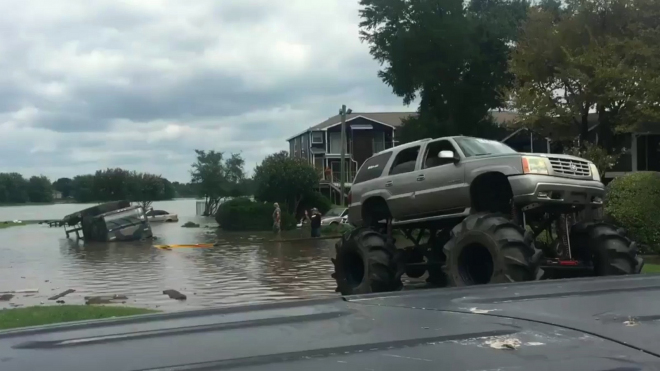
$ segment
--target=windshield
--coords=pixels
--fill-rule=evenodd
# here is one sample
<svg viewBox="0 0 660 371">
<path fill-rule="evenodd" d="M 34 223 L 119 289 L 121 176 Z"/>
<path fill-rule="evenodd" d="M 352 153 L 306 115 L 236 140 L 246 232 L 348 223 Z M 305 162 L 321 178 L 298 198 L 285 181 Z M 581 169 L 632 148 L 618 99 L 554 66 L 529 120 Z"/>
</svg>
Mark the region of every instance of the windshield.
<svg viewBox="0 0 660 371">
<path fill-rule="evenodd" d="M 334 208 L 330 210 L 323 216 L 328 217 L 337 217 L 341 215 L 344 210 L 344 208 Z"/>
<path fill-rule="evenodd" d="M 466 157 L 506 154 L 518 153 L 510 147 L 500 142 L 496 141 L 469 137 L 457 137 L 454 138 Z"/>
<path fill-rule="evenodd" d="M 136 224 L 141 222 L 144 220 L 144 216 L 142 208 L 137 208 L 111 214 L 104 217 L 105 222 L 108 230 L 114 230 L 119 228 Z"/>
</svg>

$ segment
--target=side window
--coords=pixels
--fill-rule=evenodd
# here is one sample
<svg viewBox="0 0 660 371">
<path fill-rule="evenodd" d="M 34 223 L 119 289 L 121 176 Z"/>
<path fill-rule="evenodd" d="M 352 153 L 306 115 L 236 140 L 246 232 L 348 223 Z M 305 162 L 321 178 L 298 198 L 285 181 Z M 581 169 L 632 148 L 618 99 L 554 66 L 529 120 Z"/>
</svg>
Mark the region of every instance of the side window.
<svg viewBox="0 0 660 371">
<path fill-rule="evenodd" d="M 378 178 L 382 175 L 384 169 L 392 154 L 392 152 L 385 152 L 387 153 L 380 154 L 367 159 L 358 172 L 354 181 L 354 185 L 355 184 Z"/>
<path fill-rule="evenodd" d="M 420 146 L 408 148 L 403 150 L 398 153 L 393 163 L 389 173 L 391 175 L 401 174 L 414 171 L 416 162 L 420 151 Z"/>
<path fill-rule="evenodd" d="M 451 161 L 446 159 L 442 159 L 438 157 L 441 151 L 453 151 L 456 155 L 457 151 L 453 144 L 447 140 L 438 140 L 440 141 L 431 142 L 427 145 L 426 150 L 425 156 L 422 168 L 430 168 L 450 163 Z"/>
</svg>

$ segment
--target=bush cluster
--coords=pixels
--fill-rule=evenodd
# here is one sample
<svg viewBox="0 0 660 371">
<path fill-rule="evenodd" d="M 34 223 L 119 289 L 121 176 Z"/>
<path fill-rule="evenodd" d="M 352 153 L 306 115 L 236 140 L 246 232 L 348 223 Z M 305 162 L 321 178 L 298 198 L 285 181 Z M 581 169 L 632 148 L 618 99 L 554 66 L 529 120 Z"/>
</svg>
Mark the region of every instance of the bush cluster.
<svg viewBox="0 0 660 371">
<path fill-rule="evenodd" d="M 643 247 L 643 253 L 660 253 L 660 196 L 660 173 L 652 172 L 638 172 L 617 178 L 608 184 L 605 205 L 605 213 L 608 221 L 625 229 L 630 237 Z"/>
<path fill-rule="evenodd" d="M 241 197 L 225 202 L 221 204 L 215 217 L 216 221 L 222 229 L 229 231 L 262 231 L 271 230 L 273 225 L 272 215 L 274 210 L 272 203 L 262 203 L 253 201 L 248 198 Z M 296 224 L 295 218 L 290 214 L 286 210 L 282 209 L 282 215 L 281 226 L 282 230 L 287 230 L 295 228 Z"/>
</svg>

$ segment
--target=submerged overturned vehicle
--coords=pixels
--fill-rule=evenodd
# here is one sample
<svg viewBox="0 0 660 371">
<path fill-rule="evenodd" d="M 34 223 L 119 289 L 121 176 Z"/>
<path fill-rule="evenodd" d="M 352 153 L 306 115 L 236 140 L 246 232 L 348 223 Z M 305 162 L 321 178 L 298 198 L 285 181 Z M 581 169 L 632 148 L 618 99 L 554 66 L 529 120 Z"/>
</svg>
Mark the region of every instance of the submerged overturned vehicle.
<svg viewBox="0 0 660 371">
<path fill-rule="evenodd" d="M 88 241 L 108 242 L 113 241 L 134 241 L 152 238 L 153 234 L 147 217 L 142 207 L 137 205 L 131 206 L 130 201 L 115 201 L 97 205 L 66 216 L 62 220 L 67 238 L 70 234 L 75 233 L 77 238 L 82 238 Z"/>
</svg>

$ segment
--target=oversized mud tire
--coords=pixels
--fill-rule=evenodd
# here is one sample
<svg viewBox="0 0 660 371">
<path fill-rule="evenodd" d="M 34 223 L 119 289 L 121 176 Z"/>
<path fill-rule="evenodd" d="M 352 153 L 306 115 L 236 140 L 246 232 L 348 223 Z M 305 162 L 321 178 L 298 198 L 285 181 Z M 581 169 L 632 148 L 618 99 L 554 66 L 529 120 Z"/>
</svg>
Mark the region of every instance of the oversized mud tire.
<svg viewBox="0 0 660 371">
<path fill-rule="evenodd" d="M 435 286 L 442 287 L 448 286 L 449 282 L 447 274 L 444 268 L 446 264 L 447 258 L 444 251 L 444 247 L 451 238 L 451 236 L 449 229 L 438 232 L 434 245 L 429 248 L 427 259 L 429 261 L 427 282 Z"/>
<path fill-rule="evenodd" d="M 337 290 L 343 295 L 351 295 L 393 291 L 400 290 L 402 286 L 401 278 L 404 268 L 398 261 L 399 256 L 394 245 L 388 243 L 385 236 L 368 227 L 357 229 L 345 234 L 336 245 L 336 257 L 332 261 L 336 271 L 331 275 L 337 281 Z"/>
<path fill-rule="evenodd" d="M 571 228 L 570 239 L 572 255 L 579 260 L 592 263 L 594 267 L 594 276 L 640 274 L 644 264 L 643 258 L 639 255 L 636 243 L 627 238 L 624 231 L 608 224 L 599 222 L 589 222 L 587 223 L 578 223 Z"/>
<path fill-rule="evenodd" d="M 477 213 L 469 216 L 465 219 L 451 231 L 451 240 L 443 247 L 447 260 L 444 268 L 451 286 L 466 286 L 491 283 L 505 283 L 535 280 L 538 276 L 539 262 L 542 252 L 534 247 L 533 235 L 501 214 L 483 213 Z"/>
</svg>

